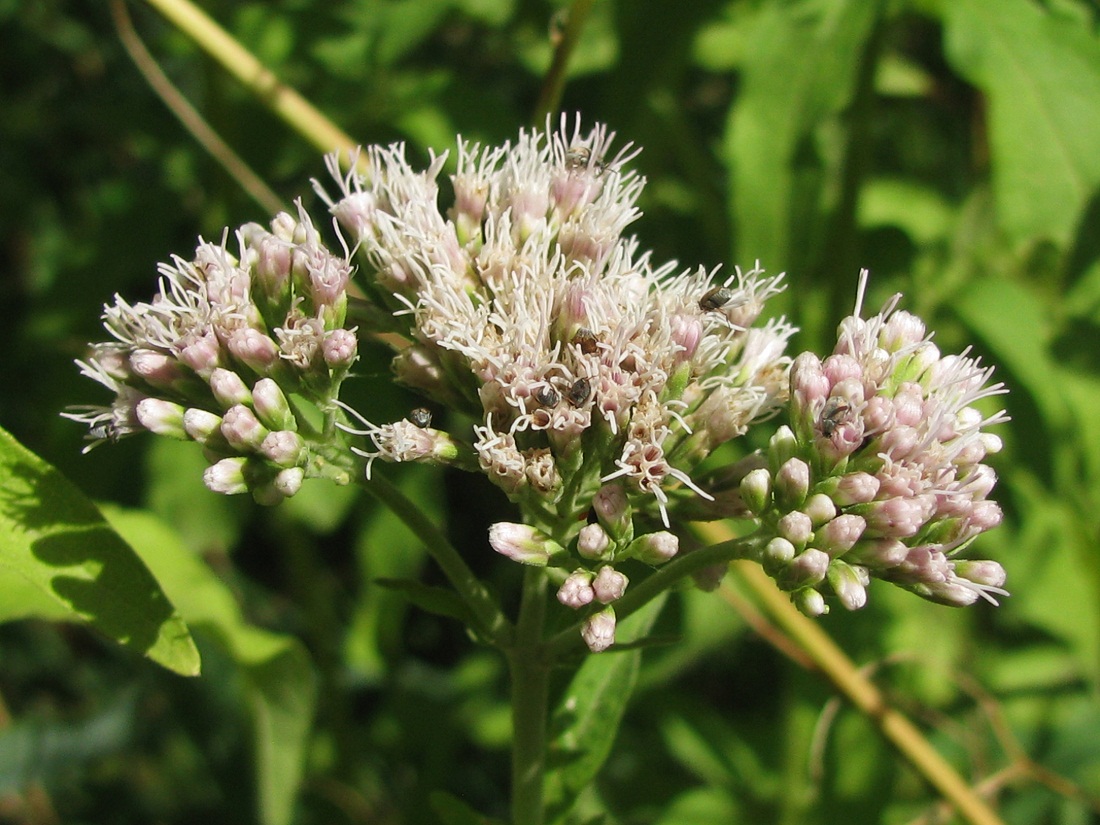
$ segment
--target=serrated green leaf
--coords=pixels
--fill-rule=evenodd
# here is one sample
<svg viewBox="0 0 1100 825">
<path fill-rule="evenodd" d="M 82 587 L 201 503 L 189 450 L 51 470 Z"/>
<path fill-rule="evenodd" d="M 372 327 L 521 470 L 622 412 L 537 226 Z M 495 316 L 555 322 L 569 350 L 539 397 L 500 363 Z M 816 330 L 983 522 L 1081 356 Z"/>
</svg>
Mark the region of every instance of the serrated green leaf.
<svg viewBox="0 0 1100 825">
<path fill-rule="evenodd" d="M 237 662 L 245 678 L 253 720 L 260 822 L 266 825 L 289 825 L 303 771 L 305 751 L 312 722 L 316 696 L 316 681 L 309 655 L 297 639 L 247 625 L 229 588 L 198 558 L 188 551 L 178 535 L 151 514 L 112 508 L 105 512 L 114 527 L 130 541 L 149 567 L 160 578 L 191 625 L 212 637 Z"/>
<path fill-rule="evenodd" d="M 1100 42 L 1082 21 L 1050 13 L 1030 0 L 955 0 L 942 4 L 946 55 L 952 66 L 987 95 L 989 102 L 989 135 L 995 198 L 1000 225 L 1016 241 L 1046 237 L 1067 245 L 1085 205 L 1100 183 L 1100 152 L 1096 152 L 1096 136 L 1100 131 Z"/>
<path fill-rule="evenodd" d="M 621 721 L 637 680 L 642 653 L 638 648 L 617 653 L 611 652 L 587 656 L 568 686 L 551 721 L 553 736 L 549 751 L 551 770 L 547 779 L 546 798 L 547 820 L 553 822 L 566 815 L 579 792 L 590 784 L 609 755 Z M 616 642 L 631 643 L 645 636 L 655 621 L 666 599 L 662 596 L 622 622 L 616 630 Z"/>
<path fill-rule="evenodd" d="M 19 444 L 10 434 L 0 428 L 0 585 L 0 621 L 29 617 L 85 622 L 127 647 L 182 675 L 197 675 L 200 665 L 198 652 L 184 622 L 141 559 L 108 524 L 92 502 L 46 462 Z"/>
</svg>

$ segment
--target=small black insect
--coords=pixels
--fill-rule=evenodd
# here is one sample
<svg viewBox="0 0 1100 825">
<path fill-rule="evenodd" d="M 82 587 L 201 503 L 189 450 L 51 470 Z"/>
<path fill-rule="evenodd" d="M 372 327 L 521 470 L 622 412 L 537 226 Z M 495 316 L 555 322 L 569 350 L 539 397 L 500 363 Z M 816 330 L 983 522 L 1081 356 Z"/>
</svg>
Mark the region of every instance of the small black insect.
<svg viewBox="0 0 1100 825">
<path fill-rule="evenodd" d="M 698 303 L 701 310 L 706 311 L 717 311 L 732 301 L 735 295 L 734 291 L 727 287 L 720 286 L 709 289 L 701 298 Z"/>
<path fill-rule="evenodd" d="M 427 409 L 423 407 L 416 407 L 409 414 L 409 420 L 416 426 L 423 429 L 430 427 L 432 420 L 432 413 Z"/>
<path fill-rule="evenodd" d="M 560 394 L 550 386 L 542 386 L 534 394 L 534 399 L 543 407 L 551 408 L 557 406 L 560 400 Z"/>
<path fill-rule="evenodd" d="M 598 348 L 598 338 L 592 330 L 583 327 L 578 329 L 572 338 L 571 343 L 578 346 L 581 352 L 587 355 L 594 354 Z"/>
<path fill-rule="evenodd" d="M 588 378 L 580 378 L 573 383 L 567 391 L 566 396 L 573 406 L 581 406 L 587 401 L 591 393 L 591 384 Z"/>
<path fill-rule="evenodd" d="M 824 437 L 828 438 L 832 438 L 837 429 L 843 421 L 844 415 L 851 410 L 851 406 L 836 398 L 829 398 L 824 407 L 820 418 L 821 430 Z"/>
<path fill-rule="evenodd" d="M 567 171 L 574 172 L 579 172 L 587 169 L 591 166 L 596 176 L 602 175 L 606 168 L 606 164 L 598 158 L 592 162 L 592 157 L 591 150 L 584 146 L 577 146 L 569 149 L 565 155 L 565 167 Z"/>
</svg>

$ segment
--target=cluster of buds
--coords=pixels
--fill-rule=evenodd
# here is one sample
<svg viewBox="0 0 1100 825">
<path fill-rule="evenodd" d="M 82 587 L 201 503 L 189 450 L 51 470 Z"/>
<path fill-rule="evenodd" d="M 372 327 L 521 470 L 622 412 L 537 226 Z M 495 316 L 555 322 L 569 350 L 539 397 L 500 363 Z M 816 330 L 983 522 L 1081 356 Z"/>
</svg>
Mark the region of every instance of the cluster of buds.
<svg viewBox="0 0 1100 825">
<path fill-rule="evenodd" d="M 297 217 L 282 212 L 273 220 L 271 232 L 254 223 L 236 232 L 240 255 L 235 256 L 227 250 L 228 231 L 220 244 L 200 242 L 191 261 L 178 258 L 160 267 L 159 292 L 150 303 L 129 304 L 119 296 L 104 311 L 105 327 L 115 340 L 94 345 L 87 360 L 78 362 L 83 372 L 116 394 L 110 406 L 75 407 L 64 415 L 88 425 L 90 446 L 143 430 L 200 443 L 210 464 L 203 477 L 210 490 L 226 494 L 249 492 L 261 503 L 273 504 L 296 493 L 307 475 L 324 473 L 312 449 L 321 435 L 304 413 L 308 405 L 323 412 L 333 409 L 340 385 L 357 356 L 357 334 L 344 326 L 351 269 L 346 255 L 334 255 L 323 244 L 316 229 L 299 204 Z"/>
<path fill-rule="evenodd" d="M 866 587 L 872 577 L 890 581 L 933 601 L 960 607 L 1004 592 L 1005 571 L 996 561 L 962 561 L 955 556 L 979 534 L 1001 523 L 1001 508 L 988 498 L 996 475 L 982 460 L 1001 449 L 1000 439 L 982 429 L 1007 419 L 1003 410 L 986 417 L 973 404 L 1004 391 L 1002 384 L 990 384 L 992 371 L 966 355 L 941 355 L 919 318 L 894 308 L 900 295 L 893 297 L 879 314 L 865 321 L 858 316 L 867 274 L 862 273 L 856 313 L 842 322 L 835 351 L 823 361 L 811 353 L 800 354 L 791 368 L 790 423 L 776 432 L 759 466 L 744 473 L 737 490 L 744 508 L 761 521 L 769 536 L 759 560 L 808 616 L 828 611 L 822 589 L 827 588 L 846 609 L 858 609 L 866 603 Z"/>
<path fill-rule="evenodd" d="M 564 607 L 580 610 L 595 604 L 603 606 L 595 612 L 589 610 L 582 627 L 582 637 L 591 651 L 600 653 L 614 643 L 616 616 L 613 603 L 624 595 L 630 579 L 615 565 L 631 561 L 654 567 L 670 561 L 680 551 L 677 535 L 667 531 L 654 531 L 635 537 L 627 494 L 621 483 L 611 482 L 599 489 L 592 500 L 591 521 L 579 529 L 567 549 L 538 527 L 515 523 L 497 523 L 490 530 L 490 544 L 498 553 L 523 564 L 549 568 L 552 581 L 558 584 L 557 599 Z"/>
</svg>

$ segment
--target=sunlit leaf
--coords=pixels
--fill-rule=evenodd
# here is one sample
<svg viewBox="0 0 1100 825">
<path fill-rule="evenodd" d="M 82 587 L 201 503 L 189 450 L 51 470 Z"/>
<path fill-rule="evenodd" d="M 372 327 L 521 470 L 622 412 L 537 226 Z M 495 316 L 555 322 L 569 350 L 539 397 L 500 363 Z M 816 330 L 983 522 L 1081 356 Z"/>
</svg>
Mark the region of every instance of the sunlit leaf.
<svg viewBox="0 0 1100 825">
<path fill-rule="evenodd" d="M 51 466 L 22 446 L 7 432 L 0 429 L 0 593 L 0 620 L 30 617 L 85 622 L 120 643 L 183 675 L 198 674 L 199 656 L 185 624 L 145 564 L 103 518 L 94 505 Z"/>
<path fill-rule="evenodd" d="M 942 4 L 946 55 L 956 69 L 988 96 L 989 142 L 993 157 L 992 174 L 998 214 L 1003 229 L 1016 241 L 1042 237 L 1068 243 L 1083 208 L 1100 183 L 1100 154 L 1096 150 L 1096 136 L 1100 131 L 1100 43 L 1090 26 L 1069 16 L 1051 13 L 1030 0 L 954 0 Z"/>
</svg>

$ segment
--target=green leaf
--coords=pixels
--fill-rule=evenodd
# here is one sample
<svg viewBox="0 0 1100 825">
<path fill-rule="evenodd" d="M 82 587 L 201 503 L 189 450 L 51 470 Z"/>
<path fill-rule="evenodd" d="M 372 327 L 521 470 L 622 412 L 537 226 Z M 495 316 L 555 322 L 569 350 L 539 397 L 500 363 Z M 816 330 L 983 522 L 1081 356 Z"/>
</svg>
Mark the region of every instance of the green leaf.
<svg viewBox="0 0 1100 825">
<path fill-rule="evenodd" d="M 0 621 L 29 617 L 86 622 L 113 639 L 181 675 L 197 675 L 200 666 L 199 655 L 185 623 L 140 558 L 107 523 L 95 506 L 51 465 L 21 446 L 10 434 L 0 428 L 0 594 Z"/>
<path fill-rule="evenodd" d="M 638 677 L 642 653 L 639 648 L 625 651 L 588 655 L 568 686 L 551 721 L 552 738 L 549 755 L 551 765 L 546 792 L 547 821 L 558 821 L 566 814 L 580 792 L 593 781 L 610 752 Z M 616 629 L 616 641 L 628 644 L 645 636 L 655 621 L 665 601 L 662 595 L 622 622 Z"/>
<path fill-rule="evenodd" d="M 953 67 L 989 97 L 988 124 L 995 198 L 1000 225 L 1014 241 L 1046 237 L 1067 245 L 1086 203 L 1100 183 L 1100 152 L 1096 152 L 1096 136 L 1100 131 L 1100 42 L 1086 25 L 1067 16 L 1051 14 L 1030 0 L 956 0 L 942 4 L 946 56 Z"/>
<path fill-rule="evenodd" d="M 292 819 L 293 807 L 302 776 L 304 759 L 316 698 L 316 681 L 309 655 L 297 639 L 247 625 L 229 588 L 198 558 L 189 552 L 179 536 L 156 518 L 146 513 L 112 508 L 105 512 L 114 527 L 127 538 L 158 577 L 192 627 L 206 633 L 228 652 L 242 670 L 253 718 L 260 820 L 265 825 L 288 825 Z"/>
<path fill-rule="evenodd" d="M 813 0 L 809 2 L 765 4 L 747 35 L 741 89 L 727 125 L 726 156 L 731 175 L 733 216 L 737 253 L 743 260 L 759 259 L 770 269 L 793 268 L 797 249 L 813 248 L 813 234 L 820 231 L 824 205 L 820 202 L 826 165 L 831 165 L 818 130 L 851 102 L 865 45 L 878 11 L 878 4 L 861 0 Z"/>
<path fill-rule="evenodd" d="M 433 791 L 430 796 L 430 804 L 439 821 L 443 825 L 499 825 L 499 820 L 495 820 L 480 814 L 456 796 L 442 791 Z"/>
<path fill-rule="evenodd" d="M 456 619 L 468 625 L 473 620 L 462 599 L 453 591 L 440 587 L 430 586 L 416 580 L 406 579 L 380 578 L 375 580 L 375 584 L 390 591 L 401 593 L 408 601 L 421 609 L 434 614 Z"/>
</svg>

